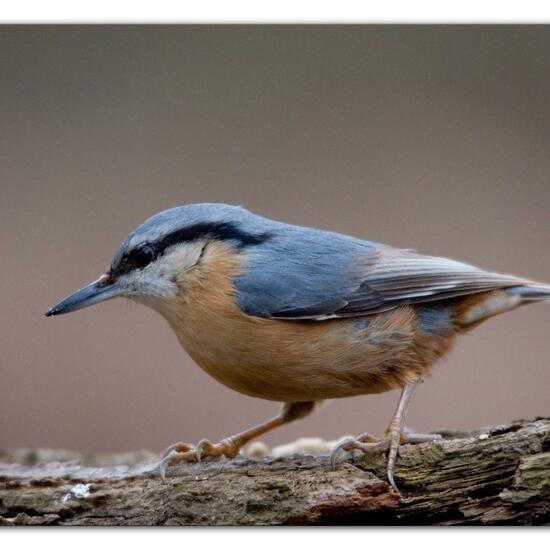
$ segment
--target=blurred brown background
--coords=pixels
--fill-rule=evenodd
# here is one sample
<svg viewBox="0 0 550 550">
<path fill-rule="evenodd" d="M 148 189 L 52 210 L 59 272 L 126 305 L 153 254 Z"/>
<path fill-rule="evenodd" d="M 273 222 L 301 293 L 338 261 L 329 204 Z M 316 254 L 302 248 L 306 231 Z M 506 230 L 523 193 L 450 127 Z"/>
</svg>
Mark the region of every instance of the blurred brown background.
<svg viewBox="0 0 550 550">
<path fill-rule="evenodd" d="M 274 414 L 278 405 L 238 395 L 207 376 L 184 354 L 165 322 L 151 310 L 123 301 L 114 301 L 67 316 L 47 320 L 42 313 L 57 300 L 100 274 L 126 233 L 158 210 L 188 202 L 215 201 L 241 204 L 261 214 L 291 222 L 312 225 L 466 261 L 491 269 L 550 282 L 550 31 L 549 27 L 304 26 L 34 27 L 0 27 L 0 219 L 2 266 L 0 273 L 0 423 L 0 447 L 42 446 L 111 451 L 145 448 L 160 450 L 177 439 L 220 438 Z M 408 425 L 416 429 L 468 428 L 550 413 L 550 307 L 537 304 L 497 318 L 460 340 L 454 352 L 419 389 L 409 410 Z M 391 417 L 398 395 L 394 393 L 335 401 L 310 418 L 275 432 L 265 440 L 275 444 L 308 435 L 331 437 L 368 430 L 379 434 Z"/>
</svg>

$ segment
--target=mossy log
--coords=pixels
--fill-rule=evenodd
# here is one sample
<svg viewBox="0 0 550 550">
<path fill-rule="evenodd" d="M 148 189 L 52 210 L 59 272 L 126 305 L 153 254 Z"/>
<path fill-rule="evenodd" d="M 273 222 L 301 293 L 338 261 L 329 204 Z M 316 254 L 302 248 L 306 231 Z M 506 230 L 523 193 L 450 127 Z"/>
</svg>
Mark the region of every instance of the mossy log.
<svg viewBox="0 0 550 550">
<path fill-rule="evenodd" d="M 395 478 L 403 494 L 394 494 L 385 480 L 385 456 L 357 457 L 341 462 L 334 471 L 327 456 L 298 456 L 254 459 L 240 456 L 235 459 L 199 464 L 187 464 L 171 469 L 165 483 L 161 480 L 154 462 L 159 458 L 149 452 L 104 456 L 84 455 L 63 451 L 0 451 L 0 525 L 305 525 L 317 524 L 360 525 L 550 524 L 550 419 L 540 418 L 532 421 L 521 421 L 468 433 L 440 432 L 445 438 L 438 442 L 403 446 L 400 451 Z"/>
</svg>

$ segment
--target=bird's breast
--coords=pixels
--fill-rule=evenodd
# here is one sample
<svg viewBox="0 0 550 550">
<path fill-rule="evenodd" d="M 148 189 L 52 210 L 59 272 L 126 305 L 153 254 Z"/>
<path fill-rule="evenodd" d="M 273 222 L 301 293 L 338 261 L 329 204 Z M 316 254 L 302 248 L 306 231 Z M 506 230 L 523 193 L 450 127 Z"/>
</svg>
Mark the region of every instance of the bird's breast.
<svg viewBox="0 0 550 550">
<path fill-rule="evenodd" d="M 323 321 L 284 321 L 248 316 L 237 307 L 232 280 L 241 268 L 240 258 L 221 246 L 211 244 L 200 269 L 182 274 L 180 283 L 181 291 L 177 305 L 164 312 L 182 346 L 204 370 L 224 385 L 247 395 L 280 401 L 308 401 L 380 392 L 400 386 L 416 377 L 448 347 L 450 338 L 421 334 L 416 308 L 405 306 L 391 311 L 364 317 Z M 425 314 L 424 323 L 433 324 L 434 320 Z"/>
</svg>

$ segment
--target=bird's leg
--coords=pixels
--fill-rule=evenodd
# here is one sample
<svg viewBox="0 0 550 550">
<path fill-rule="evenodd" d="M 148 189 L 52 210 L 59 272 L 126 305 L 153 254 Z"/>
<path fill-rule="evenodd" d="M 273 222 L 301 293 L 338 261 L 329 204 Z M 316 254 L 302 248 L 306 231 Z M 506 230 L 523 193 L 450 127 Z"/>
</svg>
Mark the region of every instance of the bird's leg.
<svg viewBox="0 0 550 550">
<path fill-rule="evenodd" d="M 285 403 L 277 416 L 263 423 L 224 439 L 215 444 L 204 438 L 195 445 L 182 442 L 176 443 L 167 448 L 159 465 L 162 478 L 164 478 L 167 467 L 182 462 L 199 462 L 206 457 L 222 457 L 233 458 L 238 454 L 241 447 L 253 439 L 289 422 L 305 417 L 313 410 L 316 402 L 297 402 L 293 403 Z"/>
<path fill-rule="evenodd" d="M 405 384 L 394 416 L 385 433 L 385 437 L 389 442 L 389 451 L 386 470 L 388 480 L 393 489 L 398 492 L 394 479 L 394 468 L 400 443 L 409 443 L 410 441 L 404 431 L 404 423 L 408 405 L 417 383 L 418 382 Z"/>
<path fill-rule="evenodd" d="M 404 427 L 405 418 L 409 402 L 413 392 L 419 380 L 415 382 L 409 383 L 404 386 L 400 398 L 395 414 L 382 439 L 378 439 L 369 434 L 363 434 L 356 438 L 348 438 L 339 443 L 334 449 L 331 456 L 331 461 L 334 468 L 337 455 L 341 450 L 350 451 L 354 449 L 358 449 L 365 453 L 374 453 L 389 450 L 386 471 L 388 480 L 392 488 L 399 493 L 394 480 L 394 469 L 398 451 L 400 445 L 408 443 L 417 443 L 436 440 L 442 437 L 437 434 L 425 434 L 407 433 Z"/>
</svg>

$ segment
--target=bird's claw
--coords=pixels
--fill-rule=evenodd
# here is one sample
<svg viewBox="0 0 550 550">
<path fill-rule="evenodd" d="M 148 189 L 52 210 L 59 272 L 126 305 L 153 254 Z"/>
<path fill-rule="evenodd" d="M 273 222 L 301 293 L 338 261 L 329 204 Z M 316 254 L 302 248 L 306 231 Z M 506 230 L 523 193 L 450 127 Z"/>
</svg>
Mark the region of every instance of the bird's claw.
<svg viewBox="0 0 550 550">
<path fill-rule="evenodd" d="M 207 439 L 202 439 L 195 445 L 182 442 L 175 443 L 169 446 L 164 453 L 159 464 L 159 470 L 163 482 L 166 478 L 166 471 L 169 466 L 175 465 L 181 462 L 197 463 L 201 463 L 203 459 L 207 457 L 217 458 L 224 456 L 227 458 L 233 458 L 239 453 L 240 447 L 234 439 L 230 437 L 222 440 L 218 443 L 214 444 Z"/>
<path fill-rule="evenodd" d="M 363 434 L 355 438 L 347 438 L 343 440 L 334 447 L 330 457 L 332 469 L 335 469 L 337 464 L 337 457 L 340 452 L 345 451 L 349 452 L 357 449 L 361 451 L 365 454 L 371 454 L 388 451 L 388 459 L 386 469 L 386 474 L 389 484 L 397 494 L 401 494 L 394 480 L 394 468 L 397 455 L 399 448 L 402 444 L 427 442 L 442 439 L 441 435 L 437 434 L 418 434 L 404 430 L 401 434 L 397 428 L 390 426 L 383 438 L 378 439 L 369 434 Z"/>
<path fill-rule="evenodd" d="M 180 453 L 184 453 L 190 451 L 196 447 L 194 445 L 182 442 L 178 442 L 169 446 L 162 455 L 162 460 L 168 456 L 174 451 Z"/>
<path fill-rule="evenodd" d="M 330 459 L 332 468 L 335 469 L 337 464 L 338 455 L 342 452 L 347 452 L 352 451 L 355 449 L 361 450 L 363 453 L 367 454 L 385 451 L 388 447 L 388 441 L 385 439 L 378 439 L 367 433 L 365 433 L 357 437 L 351 437 L 344 439 L 337 444 L 332 451 Z"/>
</svg>

